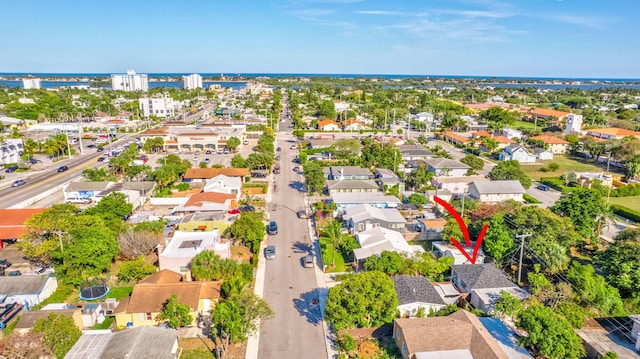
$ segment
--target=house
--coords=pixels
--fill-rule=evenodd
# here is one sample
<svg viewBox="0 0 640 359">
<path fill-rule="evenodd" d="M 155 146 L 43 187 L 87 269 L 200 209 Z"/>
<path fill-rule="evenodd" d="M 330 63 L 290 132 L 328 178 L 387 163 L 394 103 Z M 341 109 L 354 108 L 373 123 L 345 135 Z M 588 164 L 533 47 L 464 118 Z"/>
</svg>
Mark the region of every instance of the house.
<svg viewBox="0 0 640 359">
<path fill-rule="evenodd" d="M 465 137 L 449 131 L 450 132 L 444 132 L 446 133 L 440 135 L 444 141 L 451 143 L 455 145 L 466 145 L 470 143 L 469 139 Z"/>
<path fill-rule="evenodd" d="M 330 119 L 325 119 L 318 122 L 318 130 L 323 131 L 340 131 L 341 127 L 338 123 Z"/>
<path fill-rule="evenodd" d="M 314 149 L 330 148 L 336 141 L 335 139 L 329 138 L 312 138 L 305 141 L 309 144 L 307 144 L 307 148 Z"/>
<path fill-rule="evenodd" d="M 63 193 L 65 200 L 69 198 L 89 198 L 95 201 L 100 195 L 104 191 L 114 184 L 114 182 L 104 181 L 97 181 L 93 182 L 72 182 L 65 186 L 63 186 Z"/>
<path fill-rule="evenodd" d="M 213 178 L 219 175 L 224 175 L 230 177 L 238 177 L 242 180 L 249 175 L 249 168 L 188 168 L 185 173 L 183 177 L 183 182 L 204 182 L 209 179 Z"/>
<path fill-rule="evenodd" d="M 402 184 L 402 192 L 404 189 L 404 184 L 401 180 L 392 170 L 383 168 L 376 168 L 374 171 L 374 175 L 378 184 L 384 189 L 386 185 L 389 188 L 398 185 Z"/>
<path fill-rule="evenodd" d="M 24 149 L 23 146 L 22 139 L 17 139 L 5 138 L 0 143 L 0 165 L 16 164 L 16 163 L 20 162 L 22 154 Z"/>
<path fill-rule="evenodd" d="M 479 317 L 480 323 L 485 327 L 492 337 L 496 339 L 499 345 L 509 359 L 533 359 L 533 357 L 525 347 L 519 345 L 519 341 L 521 334 L 517 332 L 515 328 L 511 326 L 507 326 L 500 318 L 494 317 Z"/>
<path fill-rule="evenodd" d="M 640 138 L 640 132 L 634 131 L 629 130 L 621 128 L 602 128 L 598 129 L 588 129 L 586 135 L 606 140 L 615 139 L 621 139 L 627 137 L 631 137 Z"/>
<path fill-rule="evenodd" d="M 164 308 L 165 303 L 175 294 L 179 303 L 187 305 L 193 318 L 192 326 L 197 325 L 199 316 L 208 316 L 220 297 L 220 282 L 207 281 L 189 282 L 181 282 L 181 274 L 166 270 L 162 270 L 151 275 L 135 285 L 130 297 L 123 298 L 113 312 L 118 328 L 145 326 L 156 326 L 159 322 L 157 317 Z"/>
<path fill-rule="evenodd" d="M 518 144 L 514 144 L 506 147 L 499 155 L 499 161 L 515 160 L 521 163 L 531 163 L 536 162 L 536 158 L 534 154 L 530 152 L 524 147 Z"/>
<path fill-rule="evenodd" d="M 583 187 L 590 188 L 596 183 L 606 187 L 613 187 L 613 176 L 606 174 L 602 172 L 598 173 L 599 172 L 575 172 L 576 178 L 576 182 Z"/>
<path fill-rule="evenodd" d="M 223 174 L 220 174 L 206 181 L 204 186 L 201 192 L 211 192 L 229 194 L 235 194 L 238 200 L 241 193 L 242 181 L 241 177 L 233 177 L 227 176 Z"/>
<path fill-rule="evenodd" d="M 438 257 L 449 257 L 453 258 L 453 265 L 464 264 L 471 264 L 467 258 L 467 257 L 463 255 L 457 247 L 450 242 L 438 241 L 440 242 L 432 242 L 433 252 Z M 475 242 L 470 242 L 470 247 L 463 247 L 465 250 L 468 256 L 472 257 L 475 247 Z M 481 248 L 480 248 L 476 255 L 476 263 L 483 263 L 485 256 Z M 463 238 L 456 238 L 457 241 L 464 246 Z"/>
<path fill-rule="evenodd" d="M 615 320 L 615 324 L 608 322 L 607 318 L 602 318 L 601 323 L 597 319 L 587 318 L 582 327 L 582 328 L 574 330 L 581 339 L 586 351 L 586 358 L 591 359 L 596 359 L 603 358 L 608 352 L 612 352 L 616 354 L 618 358 L 640 358 L 640 342 L 634 334 L 633 330 L 636 324 L 633 315 L 626 318 L 621 317 Z M 632 324 L 631 333 L 628 332 L 629 324 Z"/>
<path fill-rule="evenodd" d="M 450 315 L 441 317 L 413 318 L 399 318 L 394 320 L 393 338 L 402 355 L 402 359 L 433 358 L 454 358 L 469 359 L 473 358 L 492 359 L 509 359 L 505 353 L 494 338 L 490 334 L 475 315 L 465 310 L 461 309 Z"/>
<path fill-rule="evenodd" d="M 398 208 L 401 203 L 397 197 L 385 195 L 381 192 L 371 192 L 369 193 L 332 193 L 331 196 L 332 200 L 337 206 L 337 210 L 340 212 L 344 212 L 349 208 L 354 206 L 363 204 L 380 208 Z"/>
<path fill-rule="evenodd" d="M 565 154 L 567 151 L 570 143 L 569 142 L 555 136 L 549 135 L 541 135 L 539 136 L 535 136 L 528 138 L 531 140 L 541 141 L 547 145 L 548 145 L 548 150 L 553 154 Z"/>
<path fill-rule="evenodd" d="M 392 277 L 395 291 L 397 295 L 399 304 L 398 309 L 401 318 L 411 317 L 415 317 L 419 309 L 423 308 L 426 317 L 431 312 L 437 312 L 442 309 L 447 305 L 431 283 L 427 278 L 420 276 L 398 275 Z"/>
<path fill-rule="evenodd" d="M 68 306 L 64 304 L 65 308 L 59 309 L 50 309 L 32 310 L 21 314 L 18 322 L 14 328 L 16 332 L 23 334 L 30 332 L 33 328 L 39 319 L 47 319 L 50 314 L 60 315 L 72 318 L 75 325 L 78 329 L 82 330 L 84 327 L 82 319 L 82 313 L 81 309 L 74 306 Z"/>
<path fill-rule="evenodd" d="M 514 129 L 508 128 L 503 128 L 502 135 L 503 136 L 511 140 L 512 140 L 515 138 L 522 139 L 522 131 Z"/>
<path fill-rule="evenodd" d="M 21 209 L 0 209 L 0 250 L 4 247 L 5 242 L 13 243 L 21 236 L 26 233 L 25 222 L 32 217 L 37 214 L 45 211 L 45 208 L 23 208 Z"/>
<path fill-rule="evenodd" d="M 235 208 L 237 195 L 235 194 L 230 194 L 211 192 L 204 192 L 191 195 L 184 204 L 174 208 L 175 213 L 213 212 L 226 212 L 231 208 Z"/>
<path fill-rule="evenodd" d="M 530 111 L 530 115 L 536 119 L 549 119 L 553 123 L 559 123 L 563 122 L 570 113 L 569 112 L 559 111 L 551 109 L 540 108 L 536 108 Z"/>
<path fill-rule="evenodd" d="M 492 263 L 477 263 L 472 265 L 467 264 L 455 265 L 451 266 L 452 273 L 451 280 L 456 287 L 463 293 L 469 293 L 468 301 L 475 307 L 491 314 L 493 311 L 495 303 L 501 296 L 501 292 L 505 291 L 522 300 L 526 299 L 529 295 L 526 291 L 513 282 L 499 269 Z"/>
<path fill-rule="evenodd" d="M 231 258 L 230 243 L 226 241 L 222 241 L 218 230 L 206 231 L 201 231 L 188 232 L 178 231 L 173 232 L 173 236 L 167 239 L 165 244 L 158 249 L 159 255 L 159 268 L 162 270 L 169 270 L 177 273 L 184 274 L 191 270 L 191 262 L 194 256 L 204 251 L 212 251 L 223 259 Z"/>
<path fill-rule="evenodd" d="M 397 209 L 393 208 L 379 208 L 366 205 L 356 205 L 346 210 L 342 217 L 345 223 L 346 228 L 348 228 L 351 234 L 368 230 L 374 227 L 379 227 L 396 230 L 396 231 L 403 232 L 407 222 Z"/>
<path fill-rule="evenodd" d="M 331 166 L 323 168 L 324 177 L 328 180 L 363 180 L 372 179 L 373 175 L 370 170 L 366 168 L 362 168 L 358 166 Z"/>
<path fill-rule="evenodd" d="M 84 359 L 89 358 L 98 359 L 131 358 L 175 359 L 178 357 L 178 330 L 172 329 L 148 326 L 142 326 L 114 332 L 110 330 L 92 330 L 84 331 L 78 340 L 65 356 L 65 359 Z"/>
<path fill-rule="evenodd" d="M 499 181 L 484 181 L 472 182 L 469 187 L 469 193 L 470 197 L 474 198 L 483 203 L 496 203 L 510 200 L 514 200 L 520 202 L 524 201 L 523 196 L 526 191 L 520 182 L 516 180 L 501 180 Z"/>
<path fill-rule="evenodd" d="M 411 256 L 425 251 L 420 245 L 409 245 L 401 233 L 390 229 L 379 227 L 373 227 L 373 228 L 360 232 L 356 234 L 356 239 L 361 247 L 354 249 L 354 256 L 356 261 L 360 264 L 367 258 L 371 256 L 380 256 L 383 251 L 390 251 L 405 255 Z"/>
<path fill-rule="evenodd" d="M 434 115 L 430 113 L 426 112 L 421 112 L 414 115 L 410 116 L 410 120 L 422 122 L 430 123 L 434 121 Z"/>
<path fill-rule="evenodd" d="M 326 180 L 326 193 L 347 193 L 370 192 L 379 192 L 380 188 L 376 182 L 372 180 Z"/>
<path fill-rule="evenodd" d="M 341 100 L 335 100 L 333 102 L 334 104 L 334 108 L 337 113 L 343 112 L 349 110 L 350 106 L 349 103 Z"/>
<path fill-rule="evenodd" d="M 363 122 L 351 118 L 344 121 L 343 122 L 344 127 L 344 131 L 358 131 L 367 129 L 369 127 Z"/>
<path fill-rule="evenodd" d="M 459 161 L 445 158 L 433 158 L 435 159 L 426 160 L 428 167 L 428 171 L 434 173 L 438 177 L 456 177 L 465 176 L 467 172 L 471 167 Z"/>
<path fill-rule="evenodd" d="M 581 132 L 582 125 L 583 119 L 583 115 L 577 115 L 572 113 L 568 115 L 567 115 L 565 123 L 565 133 L 566 135 L 573 134 L 580 134 Z"/>
<path fill-rule="evenodd" d="M 27 309 L 37 305 L 50 296 L 57 289 L 58 285 L 57 279 L 50 275 L 24 275 L 22 276 L 0 276 L 0 296 L 5 295 L 4 303 L 18 303 L 24 305 Z"/>
<path fill-rule="evenodd" d="M 537 160 L 541 161 L 548 160 L 552 160 L 554 155 L 553 154 L 553 153 L 543 148 L 540 148 L 536 147 L 532 149 L 533 154 L 536 158 Z"/>
<path fill-rule="evenodd" d="M 397 147 L 401 155 L 403 161 L 421 160 L 425 160 L 432 159 L 436 154 L 419 145 L 402 145 Z"/>
<path fill-rule="evenodd" d="M 461 195 L 468 192 L 470 183 L 474 182 L 485 181 L 490 181 L 485 176 L 479 175 L 475 175 L 473 176 L 449 177 L 436 177 L 432 178 L 431 183 L 438 190 L 433 194 L 438 196 L 447 195 Z"/>
</svg>

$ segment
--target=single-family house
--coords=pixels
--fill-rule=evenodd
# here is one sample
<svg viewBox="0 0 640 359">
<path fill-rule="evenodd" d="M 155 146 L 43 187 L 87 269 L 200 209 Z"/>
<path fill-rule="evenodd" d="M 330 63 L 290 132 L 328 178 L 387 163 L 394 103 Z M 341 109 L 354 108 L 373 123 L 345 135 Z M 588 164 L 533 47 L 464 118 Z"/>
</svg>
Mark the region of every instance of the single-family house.
<svg viewBox="0 0 640 359">
<path fill-rule="evenodd" d="M 503 136 L 511 140 L 512 140 L 515 138 L 522 139 L 522 131 L 514 129 L 508 128 L 503 128 L 502 135 Z"/>
<path fill-rule="evenodd" d="M 318 130 L 323 131 L 340 131 L 341 127 L 340 124 L 330 119 L 325 119 L 318 122 Z"/>
<path fill-rule="evenodd" d="M 381 192 L 357 193 L 331 193 L 331 199 L 336 204 L 338 212 L 344 212 L 349 208 L 354 206 L 363 204 L 380 208 L 398 208 L 401 202 L 397 197 L 393 196 L 385 195 Z"/>
<path fill-rule="evenodd" d="M 534 358 L 525 347 L 520 345 L 519 340 L 522 334 L 517 332 L 516 328 L 512 326 L 507 326 L 499 317 L 477 317 L 492 337 L 496 339 L 499 345 L 508 357 L 510 359 L 534 359 Z"/>
<path fill-rule="evenodd" d="M 326 186 L 326 193 L 330 194 L 333 193 L 347 193 L 370 192 L 379 192 L 380 189 L 377 183 L 373 180 L 327 180 L 325 184 Z"/>
<path fill-rule="evenodd" d="M 235 198 L 238 199 L 241 193 L 242 181 L 241 177 L 232 177 L 221 174 L 206 181 L 204 186 L 201 192 L 210 192 L 230 194 L 234 194 L 238 197 Z"/>
<path fill-rule="evenodd" d="M 426 112 L 421 112 L 410 116 L 410 120 L 416 121 L 429 123 L 433 122 L 435 117 L 432 113 Z"/>
<path fill-rule="evenodd" d="M 235 194 L 231 194 L 211 192 L 202 192 L 191 195 L 184 204 L 174 208 L 174 212 L 183 214 L 187 213 L 202 212 L 226 212 L 231 208 L 235 208 L 237 195 Z"/>
<path fill-rule="evenodd" d="M 530 115 L 536 119 L 549 119 L 552 123 L 557 124 L 563 123 L 568 115 L 570 114 L 569 112 L 559 111 L 551 109 L 540 108 L 536 108 L 530 111 Z"/>
<path fill-rule="evenodd" d="M 434 173 L 438 177 L 456 177 L 465 176 L 467 172 L 471 167 L 459 161 L 446 158 L 433 158 L 425 161 L 428 165 L 428 171 Z"/>
<path fill-rule="evenodd" d="M 191 268 L 191 261 L 194 256 L 204 251 L 212 251 L 223 259 L 231 258 L 230 246 L 230 242 L 221 240 L 218 229 L 210 231 L 196 231 L 192 232 L 174 231 L 172 236 L 166 239 L 165 245 L 159 248 L 159 268 L 173 271 L 185 275 Z"/>
<path fill-rule="evenodd" d="M 448 241 L 439 241 L 437 242 L 432 242 L 433 252 L 438 257 L 450 257 L 454 260 L 452 264 L 456 265 L 461 264 L 472 264 L 463 253 L 454 245 Z M 464 249 L 468 256 L 472 256 L 475 249 L 475 242 L 470 242 L 470 246 L 466 247 L 463 238 L 455 238 L 461 245 L 462 243 Z M 476 263 L 483 263 L 485 256 L 481 248 L 480 248 L 476 255 Z"/>
<path fill-rule="evenodd" d="M 432 159 L 436 154 L 419 145 L 402 145 L 397 147 L 401 155 L 403 161 L 421 160 L 425 160 Z"/>
<path fill-rule="evenodd" d="M 159 324 L 158 315 L 163 310 L 166 303 L 173 295 L 177 295 L 177 302 L 188 306 L 193 319 L 191 326 L 197 326 L 199 316 L 208 316 L 220 297 L 220 282 L 209 281 L 183 282 L 181 274 L 166 270 L 162 270 L 147 277 L 134 286 L 131 296 L 122 299 L 114 311 L 115 321 L 119 328 L 143 326 L 155 326 Z"/>
<path fill-rule="evenodd" d="M 178 356 L 178 334 L 177 330 L 173 329 L 149 326 L 142 326 L 114 332 L 110 330 L 92 330 L 84 331 L 78 340 L 65 356 L 65 359 L 84 359 L 89 358 L 98 359 L 133 358 L 176 359 Z"/>
<path fill-rule="evenodd" d="M 83 329 L 83 325 L 81 309 L 74 306 L 67 306 L 65 303 L 65 308 L 57 309 L 50 309 L 32 310 L 21 314 L 18 322 L 14 328 L 16 332 L 23 334 L 27 333 L 32 330 L 38 319 L 47 319 L 51 313 L 52 314 L 60 315 L 72 318 L 73 322 L 77 328 L 81 330 Z"/>
<path fill-rule="evenodd" d="M 440 135 L 444 141 L 451 143 L 455 145 L 466 145 L 470 143 L 470 139 L 453 132 L 448 131 L 450 132 L 444 132 L 446 133 Z"/>
<path fill-rule="evenodd" d="M 26 229 L 24 223 L 33 216 L 46 210 L 43 208 L 22 208 L 20 209 L 0 209 L 0 250 L 4 247 L 5 242 L 12 243 L 16 241 L 21 236 L 26 233 Z"/>
<path fill-rule="evenodd" d="M 636 131 L 633 131 L 621 128 L 602 128 L 598 129 L 588 129 L 586 135 L 606 140 L 615 139 L 621 139 L 627 137 L 631 137 L 640 138 L 640 132 Z"/>
<path fill-rule="evenodd" d="M 434 190 L 427 190 L 425 193 L 425 198 L 426 196 L 428 202 L 434 205 L 439 206 L 440 206 L 435 200 L 436 196 L 442 200 L 448 203 L 449 203 L 454 196 L 451 191 L 450 191 L 446 189 L 438 189 Z"/>
<path fill-rule="evenodd" d="M 583 187 L 590 188 L 596 183 L 603 186 L 608 187 L 613 187 L 613 176 L 606 174 L 602 172 L 576 172 L 576 182 Z"/>
<path fill-rule="evenodd" d="M 335 111 L 339 113 L 342 112 L 349 110 L 350 106 L 350 105 L 348 102 L 340 100 L 334 100 L 333 102 Z"/>
<path fill-rule="evenodd" d="M 43 275 L 4 276 L 0 276 L 0 296 L 6 295 L 3 303 L 18 303 L 30 308 L 37 305 L 50 296 L 57 289 L 58 285 L 57 279 L 50 275 L 47 274 Z"/>
<path fill-rule="evenodd" d="M 356 239 L 361 247 L 354 249 L 354 256 L 359 265 L 367 258 L 371 256 L 379 256 L 384 251 L 392 251 L 404 255 L 411 256 L 417 253 L 425 252 L 421 245 L 409 245 L 400 232 L 385 228 L 379 227 L 374 227 L 370 229 L 360 232 L 356 234 Z"/>
<path fill-rule="evenodd" d="M 410 317 L 415 317 L 419 309 L 423 308 L 426 317 L 431 312 L 437 312 L 442 309 L 447 305 L 432 284 L 427 278 L 422 276 L 397 275 L 392 277 L 395 291 L 397 295 L 399 304 L 398 309 L 401 318 Z"/>
<path fill-rule="evenodd" d="M 541 141 L 547 145 L 548 145 L 548 150 L 553 154 L 564 154 L 568 151 L 569 142 L 555 136 L 549 135 L 542 135 L 538 136 L 533 136 L 528 139 L 533 140 Z"/>
<path fill-rule="evenodd" d="M 505 291 L 522 300 L 526 299 L 529 295 L 526 291 L 513 282 L 499 269 L 492 263 L 477 263 L 472 265 L 468 264 L 454 265 L 451 266 L 452 273 L 451 280 L 456 287 L 463 293 L 469 293 L 468 301 L 475 307 L 489 313 L 493 312 L 495 303 L 501 296 L 501 292 Z"/>
<path fill-rule="evenodd" d="M 516 180 L 501 180 L 497 181 L 484 181 L 472 182 L 469 187 L 469 196 L 476 199 L 482 203 L 496 203 L 510 200 L 514 200 L 520 202 L 524 201 L 523 196 L 526 191 L 520 182 Z"/>
<path fill-rule="evenodd" d="M 344 131 L 358 131 L 367 129 L 368 127 L 365 123 L 352 118 L 350 118 L 343 121 L 344 129 Z"/>
<path fill-rule="evenodd" d="M 474 358 L 491 359 L 508 359 L 508 357 L 499 345 L 495 338 L 493 338 L 475 315 L 465 310 L 461 309 L 447 316 L 420 318 L 399 318 L 394 320 L 393 338 L 401 353 L 403 359 L 451 358 L 470 359 Z"/>
<path fill-rule="evenodd" d="M 439 190 L 434 194 L 439 196 L 443 193 L 450 196 L 453 195 L 461 195 L 469 191 L 469 184 L 473 182 L 482 181 L 489 181 L 489 179 L 484 176 L 480 175 L 475 175 L 471 176 L 451 177 L 435 177 L 431 179 L 431 184 Z M 447 192 L 442 192 L 440 191 L 449 191 Z"/>
<path fill-rule="evenodd" d="M 368 230 L 374 227 L 379 227 L 396 230 L 396 231 L 403 232 L 407 223 L 406 220 L 396 208 L 379 208 L 366 205 L 356 205 L 346 210 L 342 217 L 345 223 L 346 228 L 348 228 L 351 234 Z"/>
<path fill-rule="evenodd" d="M 324 177 L 328 180 L 362 180 L 373 179 L 373 175 L 369 169 L 356 166 L 331 166 L 323 168 Z"/>
<path fill-rule="evenodd" d="M 183 177 L 183 182 L 204 182 L 219 175 L 224 175 L 230 177 L 239 177 L 243 182 L 245 177 L 249 175 L 249 168 L 188 168 L 185 173 Z"/>
<path fill-rule="evenodd" d="M 304 141 L 307 142 L 307 148 L 314 149 L 328 148 L 332 146 L 336 141 L 335 139 L 331 138 L 312 138 Z"/>
<path fill-rule="evenodd" d="M 504 148 L 504 149 L 499 155 L 499 161 L 515 160 L 521 163 L 532 163 L 536 162 L 536 156 L 524 147 L 518 144 L 513 144 Z"/>
<path fill-rule="evenodd" d="M 543 148 L 536 147 L 532 149 L 533 156 L 534 155 L 535 156 L 537 160 L 541 161 L 548 160 L 552 160 L 554 155 L 552 152 Z"/>
<path fill-rule="evenodd" d="M 390 188 L 397 185 L 404 184 L 398 176 L 392 170 L 383 168 L 376 168 L 374 171 L 374 175 L 377 183 L 384 189 L 386 185 L 386 187 Z M 403 185 L 402 185 L 401 191 L 405 190 Z"/>
</svg>

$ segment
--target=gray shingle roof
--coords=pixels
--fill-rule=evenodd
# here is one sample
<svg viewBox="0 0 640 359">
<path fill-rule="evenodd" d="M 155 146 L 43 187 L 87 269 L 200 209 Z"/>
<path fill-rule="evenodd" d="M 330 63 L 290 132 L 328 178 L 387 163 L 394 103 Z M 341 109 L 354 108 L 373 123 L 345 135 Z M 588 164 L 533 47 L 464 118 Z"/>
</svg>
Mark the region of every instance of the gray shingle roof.
<svg viewBox="0 0 640 359">
<path fill-rule="evenodd" d="M 47 279 L 49 275 L 26 275 L 22 276 L 0 276 L 0 294 L 14 295 L 21 294 L 28 294 L 39 293 L 44 283 Z"/>
<path fill-rule="evenodd" d="M 107 189 L 113 182 L 71 182 L 66 189 L 67 192 L 74 191 L 90 190 L 95 191 L 103 191 Z"/>
<path fill-rule="evenodd" d="M 327 188 L 331 190 L 346 189 L 369 189 L 373 190 L 374 189 L 378 190 L 379 188 L 375 181 L 371 180 L 326 180 Z"/>
<path fill-rule="evenodd" d="M 380 208 L 367 205 L 358 205 L 348 208 L 343 216 L 344 219 L 352 219 L 355 223 L 370 219 L 375 219 L 385 221 L 391 223 L 406 223 L 406 220 L 398 210 L 394 208 Z"/>
<path fill-rule="evenodd" d="M 171 353 L 178 335 L 176 330 L 164 328 L 148 326 L 142 326 L 124 330 L 113 333 L 109 343 L 100 357 L 101 359 L 122 358 L 138 358 L 161 359 L 174 359 L 176 355 Z"/>
<path fill-rule="evenodd" d="M 459 161 L 445 158 L 436 158 L 432 159 L 429 159 L 425 161 L 432 167 L 436 169 L 442 169 L 446 168 L 451 169 L 469 169 L 469 166 Z"/>
<path fill-rule="evenodd" d="M 475 181 L 470 185 L 475 187 L 480 194 L 510 194 L 512 193 L 517 194 L 522 193 L 526 193 L 526 191 L 520 182 L 516 180 L 500 180 L 498 181 L 481 181 L 477 182 Z"/>
<path fill-rule="evenodd" d="M 425 303 L 445 305 L 446 304 L 428 279 L 421 276 L 398 275 L 393 277 L 392 278 L 399 302 L 400 305 L 414 303 L 418 302 Z"/>
<path fill-rule="evenodd" d="M 451 265 L 452 272 L 455 272 L 459 278 L 463 281 L 469 290 L 477 289 L 498 288 L 503 288 L 518 287 L 518 285 L 513 282 L 500 270 L 493 263 L 481 263 L 483 264 L 466 265 Z"/>
</svg>

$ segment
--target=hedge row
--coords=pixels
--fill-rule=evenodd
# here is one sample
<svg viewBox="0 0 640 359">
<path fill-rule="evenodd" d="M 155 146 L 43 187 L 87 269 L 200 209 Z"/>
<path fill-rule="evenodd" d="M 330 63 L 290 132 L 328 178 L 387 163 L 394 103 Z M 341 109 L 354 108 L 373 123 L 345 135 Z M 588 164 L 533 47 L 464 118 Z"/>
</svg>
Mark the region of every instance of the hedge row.
<svg viewBox="0 0 640 359">
<path fill-rule="evenodd" d="M 640 212 L 631 209 L 626 207 L 614 204 L 612 204 L 611 207 L 613 211 L 613 213 L 617 215 L 628 219 L 635 222 L 640 222 Z"/>
</svg>

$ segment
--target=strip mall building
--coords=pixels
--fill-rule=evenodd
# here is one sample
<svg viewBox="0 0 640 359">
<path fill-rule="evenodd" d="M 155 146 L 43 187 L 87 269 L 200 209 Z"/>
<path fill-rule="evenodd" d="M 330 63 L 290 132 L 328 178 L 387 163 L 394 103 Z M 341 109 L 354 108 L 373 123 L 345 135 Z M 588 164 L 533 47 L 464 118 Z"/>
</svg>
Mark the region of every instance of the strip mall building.
<svg viewBox="0 0 640 359">
<path fill-rule="evenodd" d="M 226 148 L 226 143 L 229 138 L 234 137 L 238 138 L 241 142 L 247 139 L 246 125 L 231 125 L 229 126 L 217 126 L 210 128 L 195 129 L 193 128 L 175 128 L 163 127 L 155 129 L 150 129 L 139 134 L 143 143 L 148 138 L 162 137 L 164 140 L 164 150 L 171 152 L 177 151 L 184 152 L 214 150 Z"/>
</svg>

